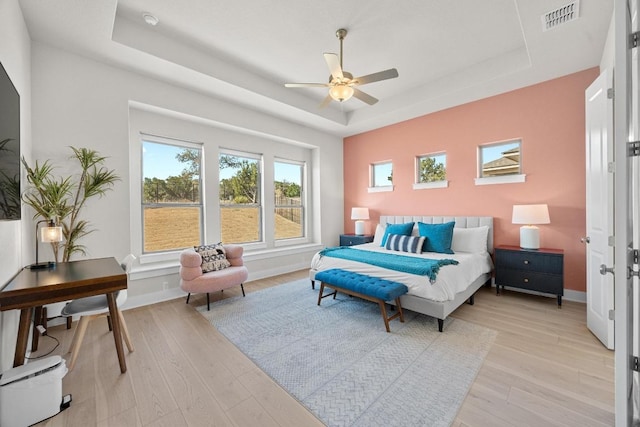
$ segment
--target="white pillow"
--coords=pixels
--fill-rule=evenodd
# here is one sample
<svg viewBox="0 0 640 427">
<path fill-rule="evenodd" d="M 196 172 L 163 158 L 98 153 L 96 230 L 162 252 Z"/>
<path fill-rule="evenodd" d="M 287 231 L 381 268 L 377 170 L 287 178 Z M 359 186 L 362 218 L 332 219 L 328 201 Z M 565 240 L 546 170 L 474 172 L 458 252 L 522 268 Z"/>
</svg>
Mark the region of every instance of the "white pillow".
<svg viewBox="0 0 640 427">
<path fill-rule="evenodd" d="M 377 224 L 374 236 L 374 240 L 373 241 L 377 246 L 381 246 L 383 237 L 386 229 L 386 226 L 381 224 Z"/>
<path fill-rule="evenodd" d="M 453 230 L 453 235 L 451 249 L 455 252 L 483 253 L 487 252 L 488 226 L 480 226 L 482 227 L 462 228 L 455 227 Z"/>
</svg>

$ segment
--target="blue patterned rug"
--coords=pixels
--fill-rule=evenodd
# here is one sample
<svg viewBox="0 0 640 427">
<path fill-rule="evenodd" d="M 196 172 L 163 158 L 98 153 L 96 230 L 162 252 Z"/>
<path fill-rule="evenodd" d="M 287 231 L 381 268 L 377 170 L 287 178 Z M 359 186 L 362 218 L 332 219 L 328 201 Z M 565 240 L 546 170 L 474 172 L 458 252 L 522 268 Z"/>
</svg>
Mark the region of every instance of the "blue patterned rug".
<svg viewBox="0 0 640 427">
<path fill-rule="evenodd" d="M 391 333 L 387 333 L 377 304 L 340 294 L 336 300 L 327 297 L 317 307 L 317 289 L 312 291 L 309 280 L 299 280 L 286 284 L 213 303 L 208 313 L 205 306 L 197 308 L 212 324 L 265 372 L 328 426 L 447 426 L 452 423 L 496 335 L 495 331 L 457 319 L 446 319 L 444 333 L 438 333 L 436 319 L 405 310 L 405 323 L 390 321 Z"/>
</svg>

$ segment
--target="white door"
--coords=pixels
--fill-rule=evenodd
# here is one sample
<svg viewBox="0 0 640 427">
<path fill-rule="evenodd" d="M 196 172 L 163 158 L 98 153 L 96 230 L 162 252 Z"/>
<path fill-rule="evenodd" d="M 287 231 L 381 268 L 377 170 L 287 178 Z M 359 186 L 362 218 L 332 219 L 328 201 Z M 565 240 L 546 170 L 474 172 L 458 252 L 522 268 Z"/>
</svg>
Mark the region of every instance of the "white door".
<svg viewBox="0 0 640 427">
<path fill-rule="evenodd" d="M 613 247 L 609 245 L 609 237 L 614 235 L 613 208 L 613 173 L 609 171 L 609 164 L 613 159 L 613 99 L 608 97 L 608 89 L 612 88 L 612 75 L 607 69 L 586 89 L 586 226 L 587 236 L 586 240 L 587 292 L 587 326 L 600 341 L 609 349 L 614 349 L 614 323 L 610 316 L 610 310 L 614 310 L 614 274 L 601 274 L 601 268 L 613 268 Z"/>
</svg>

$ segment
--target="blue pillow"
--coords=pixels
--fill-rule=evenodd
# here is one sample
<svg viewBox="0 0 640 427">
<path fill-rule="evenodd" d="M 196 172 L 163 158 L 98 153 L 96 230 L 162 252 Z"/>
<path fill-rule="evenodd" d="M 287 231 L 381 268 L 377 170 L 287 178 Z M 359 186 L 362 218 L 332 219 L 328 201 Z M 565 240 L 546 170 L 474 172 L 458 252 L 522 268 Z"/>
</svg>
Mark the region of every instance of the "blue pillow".
<svg viewBox="0 0 640 427">
<path fill-rule="evenodd" d="M 382 239 L 381 246 L 385 247 L 387 239 L 389 234 L 406 235 L 411 235 L 414 225 L 414 222 L 402 224 L 389 224 L 388 222 Z"/>
<path fill-rule="evenodd" d="M 423 251 L 450 254 L 454 254 L 451 248 L 453 233 L 453 229 L 455 225 L 455 221 L 442 224 L 427 224 L 418 222 L 418 227 L 419 235 L 426 237 L 423 247 Z"/>
</svg>

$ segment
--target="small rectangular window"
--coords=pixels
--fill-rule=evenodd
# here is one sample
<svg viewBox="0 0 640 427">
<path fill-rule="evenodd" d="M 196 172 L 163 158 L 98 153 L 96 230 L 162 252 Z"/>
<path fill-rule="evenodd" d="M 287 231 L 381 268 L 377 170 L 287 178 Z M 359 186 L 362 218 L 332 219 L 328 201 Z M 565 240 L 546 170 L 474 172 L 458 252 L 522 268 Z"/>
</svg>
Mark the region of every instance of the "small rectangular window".
<svg viewBox="0 0 640 427">
<path fill-rule="evenodd" d="M 392 162 L 385 162 L 383 163 L 377 163 L 371 165 L 371 187 L 384 187 L 393 185 L 392 168 Z"/>
<path fill-rule="evenodd" d="M 479 178 L 495 177 L 509 175 L 516 175 L 521 174 L 521 140 L 517 139 L 498 143 L 483 145 L 478 148 L 479 168 Z"/>
<path fill-rule="evenodd" d="M 278 240 L 304 237 L 303 180 L 304 164 L 291 161 L 280 160 L 274 162 L 274 193 L 275 215 L 275 239 Z"/>
<path fill-rule="evenodd" d="M 202 239 L 202 221 L 203 215 L 201 175 L 201 147 L 195 144 L 179 141 L 161 142 L 144 139 L 142 143 L 142 165 L 143 253 L 149 253 L 181 249 L 190 246 L 199 245 Z"/>
<path fill-rule="evenodd" d="M 446 153 L 439 153 L 435 154 L 432 154 L 416 157 L 416 183 L 428 183 L 444 181 L 446 180 Z"/>
<path fill-rule="evenodd" d="M 262 156 L 257 154 L 224 151 L 219 154 L 219 189 L 221 221 L 221 238 L 223 243 L 246 243 L 262 241 L 262 213 L 261 194 Z"/>
</svg>

